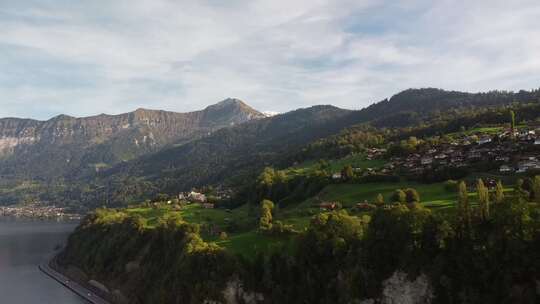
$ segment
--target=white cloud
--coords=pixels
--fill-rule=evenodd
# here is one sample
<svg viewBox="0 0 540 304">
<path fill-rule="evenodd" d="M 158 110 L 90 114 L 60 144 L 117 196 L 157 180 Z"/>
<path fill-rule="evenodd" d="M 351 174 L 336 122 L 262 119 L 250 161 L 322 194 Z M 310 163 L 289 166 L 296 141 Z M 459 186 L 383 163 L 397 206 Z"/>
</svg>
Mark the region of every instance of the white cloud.
<svg viewBox="0 0 540 304">
<path fill-rule="evenodd" d="M 332 1 L 328 0 L 278 1 L 180 1 L 156 0 L 79 2 L 66 0 L 34 1 L 0 0 L 0 116 L 31 116 L 43 119 L 59 113 L 82 115 L 125 112 L 141 106 L 179 111 L 195 110 L 230 96 L 241 98 L 258 109 L 279 112 L 321 103 L 351 108 L 360 108 L 409 87 L 438 87 L 461 90 L 524 89 L 540 87 L 540 20 L 540 3 L 536 1 L 392 1 Z"/>
</svg>

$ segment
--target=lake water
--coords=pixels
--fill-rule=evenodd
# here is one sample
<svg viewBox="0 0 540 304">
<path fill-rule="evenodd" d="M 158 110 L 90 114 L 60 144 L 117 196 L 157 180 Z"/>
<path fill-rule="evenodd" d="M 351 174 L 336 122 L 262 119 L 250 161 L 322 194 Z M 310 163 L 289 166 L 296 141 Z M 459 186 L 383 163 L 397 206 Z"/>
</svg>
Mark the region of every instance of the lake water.
<svg viewBox="0 0 540 304">
<path fill-rule="evenodd" d="M 64 243 L 67 236 L 75 227 L 77 223 L 71 222 L 34 220 L 8 218 L 0 216 L 0 303 L 13 304 L 30 304 L 34 303 L 45 304 L 59 304 L 88 303 L 51 278 L 39 271 L 38 265 L 54 252 L 56 245 Z"/>
</svg>

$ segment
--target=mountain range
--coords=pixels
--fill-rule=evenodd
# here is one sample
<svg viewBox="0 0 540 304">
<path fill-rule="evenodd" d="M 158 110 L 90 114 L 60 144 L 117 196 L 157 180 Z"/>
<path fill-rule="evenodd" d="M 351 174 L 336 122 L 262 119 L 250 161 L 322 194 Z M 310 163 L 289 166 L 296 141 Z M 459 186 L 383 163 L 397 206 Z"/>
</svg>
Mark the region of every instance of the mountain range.
<svg viewBox="0 0 540 304">
<path fill-rule="evenodd" d="M 139 109 L 133 112 L 117 115 L 101 115 L 83 118 L 77 118 L 61 115 L 46 121 L 11 118 L 0 119 L 0 190 L 0 203 L 11 203 L 23 200 L 69 201 L 73 204 L 98 206 L 139 200 L 160 193 L 172 193 L 206 185 L 238 185 L 247 178 L 251 178 L 265 166 L 275 165 L 288 155 L 319 139 L 333 135 L 351 126 L 367 124 L 377 128 L 406 127 L 420 124 L 429 117 L 450 111 L 479 107 L 503 106 L 518 103 L 540 102 L 539 90 L 514 92 L 496 91 L 484 93 L 466 93 L 429 88 L 425 89 L 409 89 L 361 110 L 347 110 L 328 105 L 315 106 L 272 116 L 261 113 L 237 99 L 227 99 L 200 111 L 184 113 Z M 19 189 L 24 183 L 24 195 L 11 189 Z"/>
<path fill-rule="evenodd" d="M 4 178 L 31 178 L 41 180 L 54 178 L 79 176 L 111 167 L 118 163 L 129 160 L 171 145 L 180 145 L 208 135 L 222 128 L 236 125 L 254 119 L 264 118 L 263 114 L 251 108 L 238 99 L 227 99 L 200 111 L 181 113 L 143 109 L 119 115 L 109 115 L 103 114 L 91 117 L 77 118 L 64 115 L 60 115 L 46 121 L 39 121 L 30 119 L 8 118 L 0 119 L 0 174 Z"/>
</svg>

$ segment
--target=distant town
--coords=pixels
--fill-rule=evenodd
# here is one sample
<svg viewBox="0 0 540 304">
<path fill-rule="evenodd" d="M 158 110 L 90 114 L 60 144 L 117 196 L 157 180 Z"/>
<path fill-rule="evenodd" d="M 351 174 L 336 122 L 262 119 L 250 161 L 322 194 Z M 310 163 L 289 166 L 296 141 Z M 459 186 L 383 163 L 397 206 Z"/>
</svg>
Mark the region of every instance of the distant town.
<svg viewBox="0 0 540 304">
<path fill-rule="evenodd" d="M 62 207 L 57 207 L 53 205 L 49 205 L 39 202 L 17 206 L 0 206 L 0 216 L 22 217 L 27 218 L 59 218 L 75 220 L 81 219 L 82 216 L 79 214 L 66 211 L 66 209 Z"/>
</svg>

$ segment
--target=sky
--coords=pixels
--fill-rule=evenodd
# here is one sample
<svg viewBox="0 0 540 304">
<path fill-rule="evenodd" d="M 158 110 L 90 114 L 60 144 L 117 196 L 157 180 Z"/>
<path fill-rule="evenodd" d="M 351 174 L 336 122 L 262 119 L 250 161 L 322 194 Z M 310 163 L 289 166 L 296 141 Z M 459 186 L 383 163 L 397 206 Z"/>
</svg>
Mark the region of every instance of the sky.
<svg viewBox="0 0 540 304">
<path fill-rule="evenodd" d="M 330 0 L 209 0 L 191 1 L 147 0 L 0 0 L 0 117 L 29 117 L 43 120 L 62 113 L 74 116 L 85 116 L 103 113 L 116 114 L 131 111 L 139 107 L 184 112 L 200 109 L 229 97 L 239 98 L 260 111 L 282 112 L 318 104 L 331 104 L 344 108 L 359 109 L 409 88 L 433 87 L 473 92 L 493 90 L 527 90 L 540 87 L 540 1 L 458 0 Z"/>
</svg>

